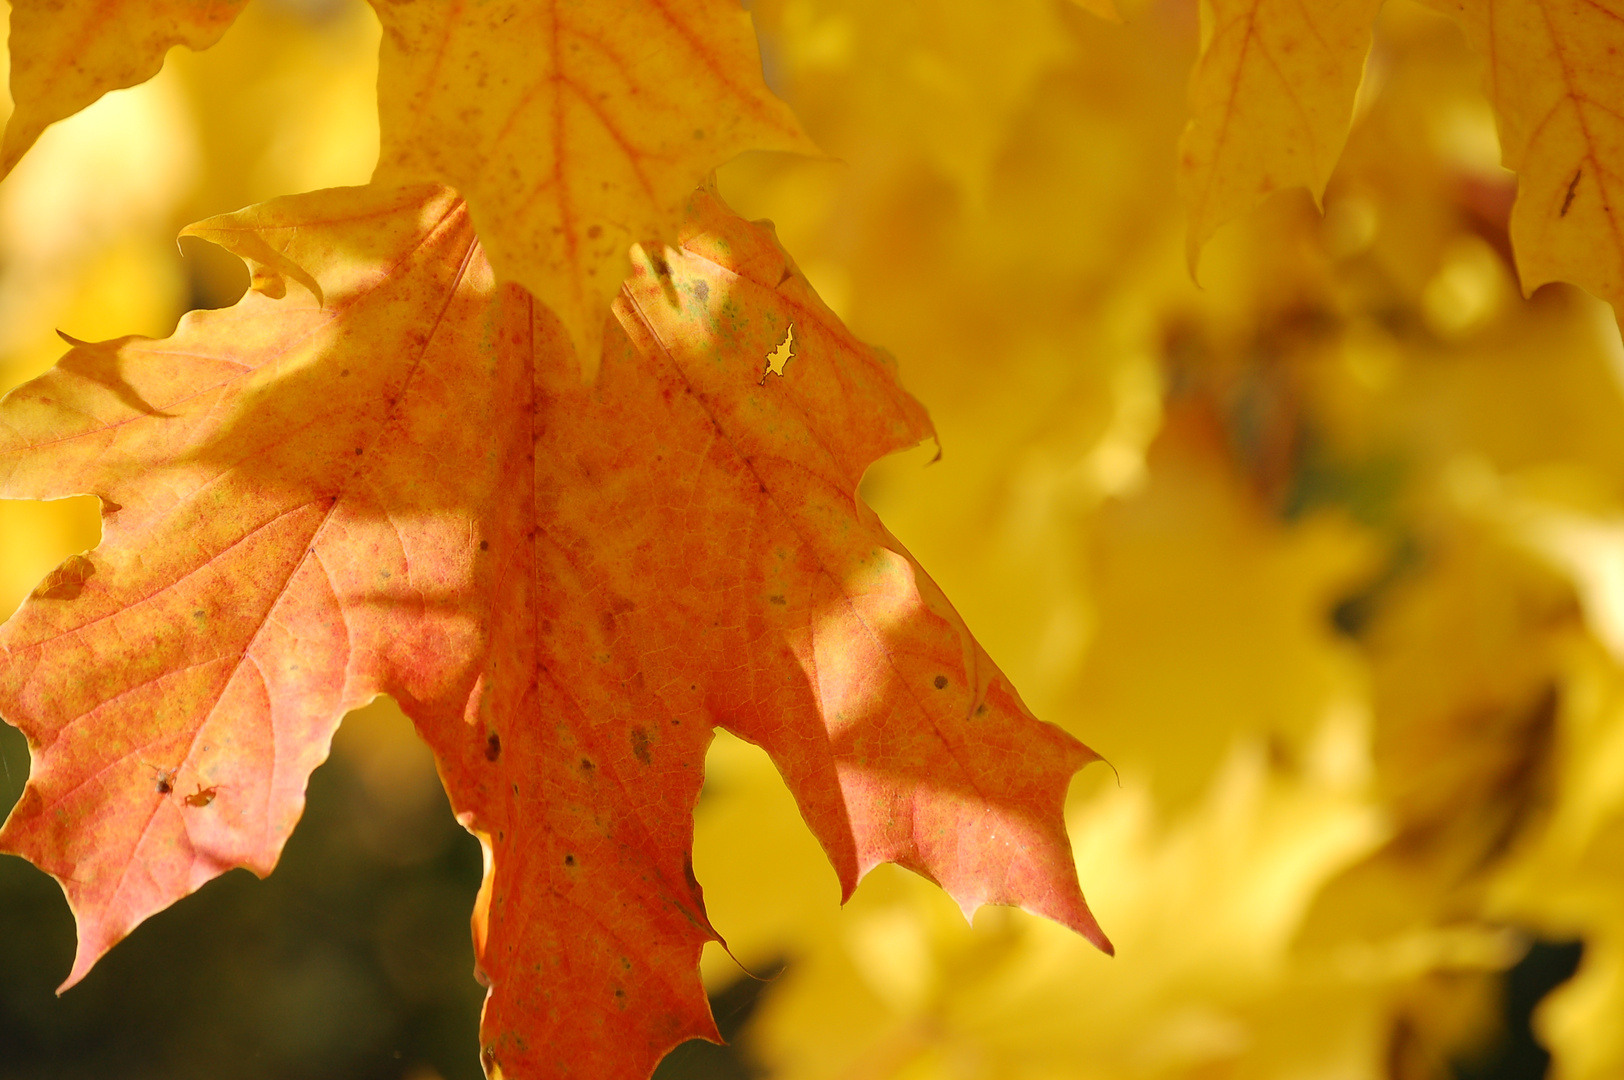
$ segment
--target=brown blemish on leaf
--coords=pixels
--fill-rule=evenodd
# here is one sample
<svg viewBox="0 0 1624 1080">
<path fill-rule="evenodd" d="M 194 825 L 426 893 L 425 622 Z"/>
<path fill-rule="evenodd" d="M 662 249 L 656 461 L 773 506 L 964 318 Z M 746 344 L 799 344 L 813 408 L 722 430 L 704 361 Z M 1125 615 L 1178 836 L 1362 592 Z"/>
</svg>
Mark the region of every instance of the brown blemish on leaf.
<svg viewBox="0 0 1624 1080">
<path fill-rule="evenodd" d="M 650 739 L 646 730 L 641 727 L 633 728 L 630 734 L 630 740 L 633 752 L 639 761 L 646 765 L 651 764 Z"/>
<path fill-rule="evenodd" d="M 1582 166 L 1575 172 L 1569 184 L 1558 217 L 1565 217 L 1569 211 L 1576 194 L 1576 190 L 1582 175 Z"/>
<path fill-rule="evenodd" d="M 484 755 L 487 761 L 494 762 L 500 758 L 502 748 L 499 734 L 493 731 L 488 734 L 484 751 Z"/>
<path fill-rule="evenodd" d="M 937 674 L 933 680 L 934 687 L 939 690 L 946 688 L 949 681 L 945 675 Z"/>
</svg>

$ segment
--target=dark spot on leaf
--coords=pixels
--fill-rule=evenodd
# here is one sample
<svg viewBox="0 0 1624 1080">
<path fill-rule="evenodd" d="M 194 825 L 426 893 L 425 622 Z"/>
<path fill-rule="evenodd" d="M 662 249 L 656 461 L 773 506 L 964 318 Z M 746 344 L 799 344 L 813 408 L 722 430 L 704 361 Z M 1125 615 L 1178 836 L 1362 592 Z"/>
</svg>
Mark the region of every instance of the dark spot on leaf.
<svg viewBox="0 0 1624 1080">
<path fill-rule="evenodd" d="M 350 369 L 346 368 L 341 370 L 340 375 L 342 377 L 347 377 L 350 373 Z"/>
<path fill-rule="evenodd" d="M 651 264 L 657 275 L 661 277 L 669 277 L 671 272 L 670 268 L 663 253 L 658 252 L 651 254 Z"/>
<path fill-rule="evenodd" d="M 973 714 L 978 717 L 986 714 L 988 707 L 984 702 L 977 706 Z"/>
<path fill-rule="evenodd" d="M 516 784 L 511 784 L 513 795 L 519 795 L 519 786 Z"/>
<path fill-rule="evenodd" d="M 934 687 L 939 690 L 947 688 L 948 682 L 947 676 L 938 674 L 933 681 Z"/>
<path fill-rule="evenodd" d="M 501 741 L 499 735 L 495 731 L 488 734 L 484 755 L 488 761 L 495 762 L 500 757 L 501 751 Z"/>
<path fill-rule="evenodd" d="M 488 541 L 482 540 L 479 545 L 479 549 L 482 551 L 489 551 L 489 545 Z"/>
<path fill-rule="evenodd" d="M 769 597 L 769 602 L 776 605 L 784 605 L 788 602 L 783 594 L 776 594 Z"/>
<path fill-rule="evenodd" d="M 564 864 L 567 866 L 574 866 L 576 862 L 575 858 L 573 854 L 566 854 L 564 857 Z"/>
<path fill-rule="evenodd" d="M 356 456 L 361 456 L 364 452 L 363 448 L 357 447 L 354 452 Z"/>
<path fill-rule="evenodd" d="M 154 769 L 155 775 L 155 789 L 158 794 L 167 795 L 173 791 L 173 781 L 177 770 L 173 769 L 167 770 L 161 770 L 151 766 L 147 766 Z"/>
<path fill-rule="evenodd" d="M 651 764 L 650 740 L 646 730 L 640 727 L 632 730 L 630 734 L 630 738 L 633 754 L 645 765 Z"/>
<path fill-rule="evenodd" d="M 709 287 L 707 282 L 702 280 L 695 283 L 693 287 L 693 293 L 697 300 L 702 304 L 708 302 Z"/>
<path fill-rule="evenodd" d="M 1568 186 L 1564 200 L 1559 213 L 1559 217 L 1564 217 L 1568 212 L 1575 197 L 1577 187 L 1582 175 L 1582 168 L 1576 170 Z"/>
<path fill-rule="evenodd" d="M 594 767 L 594 763 L 585 757 L 580 760 L 580 768 L 584 771 L 591 771 Z"/>
<path fill-rule="evenodd" d="M 589 239 L 598 239 L 602 234 L 602 227 L 594 223 L 587 231 L 587 235 Z"/>
</svg>

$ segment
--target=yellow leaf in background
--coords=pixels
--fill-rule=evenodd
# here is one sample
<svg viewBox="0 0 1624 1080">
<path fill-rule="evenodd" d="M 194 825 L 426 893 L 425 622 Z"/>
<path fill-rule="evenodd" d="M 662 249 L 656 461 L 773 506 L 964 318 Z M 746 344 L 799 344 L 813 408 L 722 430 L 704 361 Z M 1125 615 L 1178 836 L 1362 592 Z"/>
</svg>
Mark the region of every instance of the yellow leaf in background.
<svg viewBox="0 0 1624 1080">
<path fill-rule="evenodd" d="M 1431 0 L 1434 6 L 1454 17 L 1488 65 L 1484 84 L 1498 116 L 1504 164 L 1519 173 L 1519 189 L 1511 220 L 1511 236 L 1526 293 L 1556 279 L 1578 284 L 1619 309 L 1624 308 L 1624 113 L 1624 5 L 1617 0 Z"/>
<path fill-rule="evenodd" d="M 1546 501 L 1524 498 L 1509 502 L 1504 518 L 1512 532 L 1571 574 L 1590 623 L 1588 637 L 1570 636 L 1562 652 L 1561 695 L 1547 767 L 1550 775 L 1531 834 L 1512 854 L 1507 867 L 1490 886 L 1486 907 L 1499 918 L 1533 927 L 1549 937 L 1584 941 L 1582 964 L 1572 981 L 1556 989 L 1535 1014 L 1535 1029 L 1551 1049 L 1564 1080 L 1603 1080 L 1624 1070 L 1624 1031 L 1615 1020 L 1624 1013 L 1624 844 L 1624 663 L 1618 650 L 1618 575 L 1624 555 L 1616 508 L 1595 517 Z"/>
<path fill-rule="evenodd" d="M 166 334 L 182 309 L 187 287 L 175 248 L 173 215 L 198 177 L 200 157 L 184 94 L 171 74 L 108 95 L 48 131 L 0 189 L 0 389 L 8 389 L 43 371 L 65 350 L 57 330 L 86 339 L 130 332 Z"/>
<path fill-rule="evenodd" d="M 13 0 L 11 11 L 11 87 L 15 105 L 0 148 L 0 177 L 9 172 L 46 127 L 83 109 L 108 91 L 136 85 L 157 73 L 169 48 L 181 44 L 197 51 L 211 46 L 233 21 L 246 0 L 104 0 L 67 4 L 56 0 Z"/>
<path fill-rule="evenodd" d="M 1110 22 L 1122 22 L 1122 16 L 1113 0 L 1072 0 L 1082 9 Z"/>
<path fill-rule="evenodd" d="M 750 5 L 780 83 L 795 87 L 798 112 L 825 150 L 845 161 L 876 159 L 894 167 L 915 157 L 953 182 L 972 203 L 986 197 L 989 171 L 1010 132 L 1011 121 L 1029 103 L 1040 80 L 1063 63 L 1071 49 L 1058 6 L 1050 0 L 1006 0 L 997 4 L 957 4 L 949 0 L 914 0 L 877 4 L 854 0 L 761 0 Z"/>
<path fill-rule="evenodd" d="M 378 151 L 377 84 L 380 25 L 364 0 L 260 0 L 247 6 L 238 20 L 213 48 L 201 53 L 176 52 L 168 62 L 185 94 L 205 168 L 175 225 L 283 195 L 324 188 L 365 184 L 376 166 Z"/>
<path fill-rule="evenodd" d="M 477 229 L 499 277 L 520 282 L 564 321 L 586 371 L 595 372 L 608 304 L 629 271 L 629 244 L 672 240 L 687 197 L 708 173 L 745 149 L 817 152 L 788 108 L 764 84 L 749 15 L 732 0 L 689 0 L 685 3 L 552 1 L 546 4 L 496 3 L 471 6 L 376 2 L 384 28 L 379 84 L 382 149 L 376 179 L 383 183 L 443 182 L 466 196 Z"/>
<path fill-rule="evenodd" d="M 1107 960 L 1020 913 L 989 909 L 970 928 L 919 881 L 900 873 L 874 874 L 851 901 L 826 944 L 789 969 L 768 999 L 755 1029 L 755 1049 L 781 1080 L 989 1077 L 1022 1080 L 1073 1078 L 1375 1076 L 1388 1054 L 1384 1039 L 1394 986 L 1443 961 L 1465 971 L 1502 963 L 1509 943 L 1497 933 L 1430 932 L 1311 953 L 1295 947 L 1292 940 L 1309 902 L 1325 879 L 1371 850 L 1384 836 L 1380 812 L 1371 795 L 1356 701 L 1313 737 L 1301 766 L 1282 765 L 1255 741 L 1236 748 L 1192 812 L 1163 824 L 1147 791 L 1135 784 L 1107 791 L 1072 816 L 1079 870 L 1089 879 L 1114 867 L 1092 891 L 1120 939 L 1119 957 Z"/>
<path fill-rule="evenodd" d="M 765 751 L 719 729 L 705 760 L 705 788 L 695 815 L 694 873 L 704 884 L 707 915 L 728 946 L 706 945 L 701 968 L 710 988 L 741 978 L 741 971 L 761 974 L 778 962 L 826 944 L 836 929 L 842 888 L 811 832 L 802 825 L 799 810 Z"/>
<path fill-rule="evenodd" d="M 1180 188 L 1189 213 L 1188 258 L 1193 270 L 1202 245 L 1223 223 L 1244 212 L 1275 191 L 1301 185 L 1319 199 L 1343 146 L 1380 0 L 1336 0 L 1330 3 L 1303 3 L 1296 0 L 1208 0 L 1203 5 L 1204 48 L 1191 83 L 1192 120 L 1180 144 Z"/>
<path fill-rule="evenodd" d="M 1081 663 L 1068 711 L 1083 718 L 1101 753 L 1126 773 L 1149 783 L 1165 806 L 1182 807 L 1201 793 L 1236 738 L 1265 733 L 1283 753 L 1295 753 L 1336 703 L 1359 686 L 1360 670 L 1348 643 L 1338 640 L 1323 614 L 1370 569 L 1373 554 L 1367 537 L 1346 521 L 1327 516 L 1283 526 L 1224 470 L 1201 435 L 1192 444 L 1191 418 L 1174 413 L 1150 453 L 1150 477 L 1142 489 L 1103 507 L 1089 551 L 1098 625 Z M 1179 744 L 1177 755 L 1165 752 L 1170 740 Z"/>
<path fill-rule="evenodd" d="M 1550 1047 L 1563 1080 L 1608 1080 L 1624 1072 L 1624 1028 L 1617 1019 L 1624 1014 L 1624 929 L 1615 913 L 1624 909 L 1624 895 L 1611 895 L 1613 917 L 1603 927 L 1587 927 L 1584 960 L 1572 980 L 1558 987 L 1537 1007 L 1533 1026 L 1542 1044 Z M 1597 861 L 1614 870 L 1624 858 L 1624 845 L 1615 840 L 1612 850 Z"/>
</svg>

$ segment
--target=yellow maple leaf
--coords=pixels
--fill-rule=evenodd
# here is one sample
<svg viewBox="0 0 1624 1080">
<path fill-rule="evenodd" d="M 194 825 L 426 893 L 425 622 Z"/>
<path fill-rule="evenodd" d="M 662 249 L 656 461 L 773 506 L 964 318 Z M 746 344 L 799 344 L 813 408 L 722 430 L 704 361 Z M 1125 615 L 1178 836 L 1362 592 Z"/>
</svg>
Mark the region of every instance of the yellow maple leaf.
<svg viewBox="0 0 1624 1080">
<path fill-rule="evenodd" d="M 1487 58 L 1486 89 L 1497 113 L 1504 165 L 1519 172 L 1519 190 L 1509 226 L 1525 292 L 1556 279 L 1576 283 L 1619 308 L 1624 302 L 1624 116 L 1618 107 L 1624 96 L 1624 4 L 1616 0 L 1433 0 L 1433 6 L 1457 19 L 1475 50 Z"/>
<path fill-rule="evenodd" d="M 110 90 L 133 86 L 157 73 L 169 48 L 180 43 L 198 51 L 212 45 L 234 20 L 245 0 L 107 0 L 69 5 L 48 0 L 15 0 L 11 9 L 11 86 L 16 106 L 0 146 L 0 177 L 9 172 L 49 125 L 79 111 Z"/>
<path fill-rule="evenodd" d="M 745 149 L 816 152 L 787 106 L 768 91 L 762 77 L 750 16 L 731 0 L 695 0 L 673 5 L 634 0 L 598 4 L 556 0 L 542 5 L 375 4 L 385 29 L 380 64 L 381 182 L 439 181 L 455 186 L 467 198 L 473 219 L 498 275 L 521 283 L 561 317 L 587 370 L 595 372 L 602 326 L 611 299 L 629 269 L 629 244 L 672 237 L 689 193 L 710 171 Z"/>
<path fill-rule="evenodd" d="M 1118 23 L 1124 20 L 1115 3 L 1114 0 L 1072 0 L 1082 9 L 1109 22 Z"/>
<path fill-rule="evenodd" d="M 877 4 L 854 0 L 761 0 L 751 7 L 781 84 L 794 91 L 797 108 L 820 145 L 843 160 L 857 160 L 873 146 L 886 147 L 899 160 L 917 159 L 956 183 L 973 202 L 985 197 L 992 162 L 1012 132 L 1012 120 L 1028 105 L 1040 80 L 1062 63 L 1071 50 L 1059 8 L 1046 0 L 1006 0 L 998 5 Z"/>
<path fill-rule="evenodd" d="M 1193 270 L 1202 244 L 1225 222 L 1249 209 L 1271 192 L 1295 186 L 1306 187 L 1318 200 L 1338 158 L 1345 139 L 1379 0 L 1354 0 L 1331 4 L 1305 4 L 1284 0 L 1215 0 L 1203 5 L 1204 48 L 1191 83 L 1192 119 L 1180 143 L 1180 188 L 1189 213 L 1188 255 Z"/>
</svg>

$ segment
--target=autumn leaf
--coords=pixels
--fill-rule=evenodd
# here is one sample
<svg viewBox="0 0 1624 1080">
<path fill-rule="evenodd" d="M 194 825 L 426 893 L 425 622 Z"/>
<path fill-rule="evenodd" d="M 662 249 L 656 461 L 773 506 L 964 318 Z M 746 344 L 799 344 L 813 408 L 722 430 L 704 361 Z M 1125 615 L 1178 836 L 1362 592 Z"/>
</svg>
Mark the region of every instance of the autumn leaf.
<svg viewBox="0 0 1624 1080">
<path fill-rule="evenodd" d="M 1432 6 L 1454 17 L 1488 65 L 1484 84 L 1497 115 L 1504 164 L 1519 174 L 1517 199 L 1512 210 L 1510 229 L 1524 291 L 1529 293 L 1548 281 L 1574 282 L 1624 311 L 1624 114 L 1624 6 L 1614 0 L 1513 0 L 1494 4 L 1477 0 L 1435 0 Z"/>
<path fill-rule="evenodd" d="M 81 110 L 110 90 L 133 86 L 157 74 L 169 49 L 178 44 L 200 51 L 215 43 L 237 16 L 245 0 L 99 0 L 69 4 L 58 0 L 13 0 L 10 15 L 11 90 L 15 106 L 0 147 L 0 176 L 8 174 L 47 126 Z"/>
<path fill-rule="evenodd" d="M 378 84 L 382 147 L 377 180 L 394 183 L 441 182 L 462 191 L 499 277 L 520 282 L 560 316 L 588 371 L 594 370 L 605 309 L 626 274 L 629 244 L 672 237 L 689 193 L 709 172 L 745 149 L 816 152 L 788 108 L 765 88 L 750 15 L 732 0 L 618 0 L 612 3 L 553 0 L 548 4 L 495 3 L 470 6 L 384 2 L 374 4 L 385 27 Z"/>
<path fill-rule="evenodd" d="M 62 882 L 81 929 L 70 985 L 140 920 L 235 864 L 267 874 L 300 812 L 305 783 L 345 711 L 392 693 L 434 749 L 456 811 L 492 854 L 475 921 L 480 970 L 491 987 L 482 1037 L 492 1074 L 540 1075 L 554 1056 L 591 1076 L 645 1075 L 677 1041 L 714 1035 L 695 967 L 711 931 L 687 858 L 706 745 L 717 723 L 764 747 L 778 764 L 847 893 L 879 862 L 899 862 L 942 884 L 964 908 L 1017 902 L 1106 944 L 1079 893 L 1060 811 L 1069 776 L 1095 755 L 1057 729 L 1033 720 L 932 582 L 852 493 L 869 461 L 931 434 L 924 411 L 898 387 L 888 360 L 854 340 L 814 295 L 764 227 L 744 224 L 708 195 L 697 196 L 680 248 L 643 255 L 615 307 L 600 379 L 585 386 L 559 322 L 517 287 L 497 285 L 461 201 L 444 188 L 340 189 L 276 202 L 191 227 L 250 262 L 255 288 L 233 309 L 189 314 L 171 339 L 84 344 L 0 405 L 5 497 L 97 493 L 107 513 L 104 544 L 58 569 L 1 632 L 0 710 L 29 735 L 37 766 L 0 839 Z M 765 387 L 759 371 L 793 325 L 797 359 Z"/>
<path fill-rule="evenodd" d="M 1301 186 L 1320 198 L 1345 141 L 1379 0 L 1342 0 L 1326 4 L 1279 0 L 1217 0 L 1203 7 L 1205 45 L 1191 81 L 1192 118 L 1180 144 L 1179 181 L 1188 214 L 1188 259 L 1193 269 L 1202 246 L 1223 223 L 1245 212 L 1274 191 Z"/>
<path fill-rule="evenodd" d="M 1114 23 L 1122 22 L 1122 16 L 1114 0 L 1073 0 L 1079 7 L 1104 20 Z"/>
</svg>

